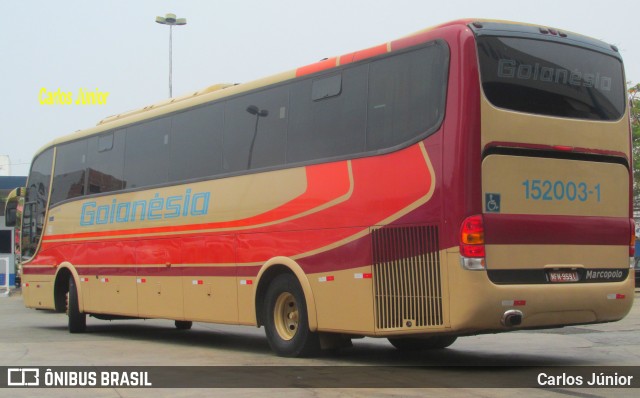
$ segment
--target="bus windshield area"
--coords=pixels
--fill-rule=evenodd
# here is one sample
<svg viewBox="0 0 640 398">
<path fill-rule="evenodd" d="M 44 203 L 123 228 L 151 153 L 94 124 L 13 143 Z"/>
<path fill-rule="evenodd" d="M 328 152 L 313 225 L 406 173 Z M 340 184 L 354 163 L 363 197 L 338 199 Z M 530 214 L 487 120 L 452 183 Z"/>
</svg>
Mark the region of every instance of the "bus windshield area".
<svg viewBox="0 0 640 398">
<path fill-rule="evenodd" d="M 611 121 L 620 119 L 625 111 L 625 92 L 622 63 L 618 58 L 584 48 L 551 41 L 509 37 L 483 36 L 477 38 L 478 52 L 483 90 L 489 101 L 497 107 L 523 112 L 551 116 L 582 119 Z"/>
</svg>

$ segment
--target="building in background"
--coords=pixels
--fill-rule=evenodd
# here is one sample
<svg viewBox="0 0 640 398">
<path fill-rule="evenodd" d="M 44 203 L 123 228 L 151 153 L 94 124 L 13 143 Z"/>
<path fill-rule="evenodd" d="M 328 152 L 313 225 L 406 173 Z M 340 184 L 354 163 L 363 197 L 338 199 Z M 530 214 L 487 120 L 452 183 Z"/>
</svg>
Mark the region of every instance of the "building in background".
<svg viewBox="0 0 640 398">
<path fill-rule="evenodd" d="M 11 175 L 10 168 L 10 159 L 8 155 L 0 155 L 0 176 L 9 176 Z"/>
</svg>

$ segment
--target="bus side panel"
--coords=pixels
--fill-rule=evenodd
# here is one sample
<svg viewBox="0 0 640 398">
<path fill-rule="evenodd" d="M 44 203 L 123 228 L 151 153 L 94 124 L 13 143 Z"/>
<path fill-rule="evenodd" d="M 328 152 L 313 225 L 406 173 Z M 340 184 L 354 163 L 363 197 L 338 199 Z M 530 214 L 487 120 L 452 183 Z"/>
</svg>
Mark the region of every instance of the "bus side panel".
<svg viewBox="0 0 640 398">
<path fill-rule="evenodd" d="M 251 261 L 255 259 L 268 259 L 281 256 L 293 259 L 301 265 L 310 283 L 315 300 L 319 328 L 323 330 L 364 333 L 372 331 L 371 286 L 371 267 L 362 264 L 370 264 L 370 241 L 366 238 L 368 229 L 358 228 L 341 228 L 298 231 L 284 231 L 280 232 L 238 235 L 238 244 L 239 256 L 244 264 L 261 263 L 265 261 Z M 332 242 L 325 246 L 305 253 L 299 253 L 299 242 Z M 251 287 L 246 284 L 239 285 L 238 298 L 242 302 L 251 297 L 248 293 Z M 245 313 L 250 307 L 243 304 L 239 306 L 241 314 Z M 249 267 L 243 267 L 237 272 L 245 274 Z M 240 283 L 252 278 L 239 278 Z M 346 237 L 336 242 L 334 237 Z"/>
<path fill-rule="evenodd" d="M 85 312 L 138 317 L 135 277 L 133 272 L 129 275 L 124 275 L 114 272 L 114 268 L 104 268 L 96 270 L 94 281 L 89 278 L 90 283 L 83 282 L 83 289 L 88 292 L 92 306 L 86 309 Z"/>
<path fill-rule="evenodd" d="M 22 292 L 24 304 L 27 308 L 48 309 L 55 309 L 54 299 L 52 277 L 48 277 L 38 276 L 34 277 L 30 275 L 25 275 L 22 282 Z"/>
<path fill-rule="evenodd" d="M 175 319 L 183 319 L 184 314 L 182 280 L 182 270 L 180 266 L 180 256 L 181 246 L 179 240 L 167 239 L 158 239 L 156 240 L 142 240 L 137 243 L 135 251 L 136 255 L 138 306 L 138 312 L 140 317 L 153 317 Z"/>
<path fill-rule="evenodd" d="M 228 323 L 238 323 L 238 304 L 239 284 L 236 280 L 235 248 L 236 244 L 234 235 L 213 235 L 197 236 L 181 238 L 182 278 L 182 289 L 184 293 L 184 320 Z"/>
<path fill-rule="evenodd" d="M 85 312 L 131 316 L 138 316 L 134 246 L 129 242 L 116 242 L 107 241 L 103 242 L 92 242 L 77 244 L 66 244 L 42 251 L 55 257 L 57 263 L 66 262 L 72 263 L 78 272 L 80 287 L 82 291 L 83 308 Z"/>
<path fill-rule="evenodd" d="M 313 273 L 308 275 L 316 302 L 318 328 L 324 331 L 363 334 L 373 334 L 374 312 L 372 296 L 372 266 L 366 266 L 345 270 L 339 270 L 328 272 Z"/>
<path fill-rule="evenodd" d="M 443 229 L 440 243 L 443 250 L 459 246 L 460 226 L 463 220 L 470 215 L 481 213 L 481 154 L 480 145 L 481 135 L 480 88 L 475 39 L 471 31 L 467 29 L 461 33 L 456 41 L 451 40 L 451 65 L 456 67 L 451 67 L 447 97 L 446 116 L 443 127 L 442 142 L 442 149 L 434 152 L 442 155 L 441 179 L 439 187 L 442 191 L 442 210 Z M 453 267 L 459 266 L 457 261 L 451 263 Z"/>
<path fill-rule="evenodd" d="M 186 319 L 196 315 L 199 319 L 247 323 L 251 310 L 238 311 L 252 297 L 250 288 L 239 279 L 232 285 L 234 276 L 255 276 L 260 266 L 273 257 L 282 256 L 298 261 L 307 273 L 322 278 L 325 272 L 347 271 L 339 280 L 348 277 L 362 297 L 349 316 L 348 330 L 372 332 L 372 291 L 356 275 L 373 273 L 364 271 L 372 265 L 370 228 L 390 226 L 402 228 L 431 227 L 438 223 L 441 202 L 429 203 L 435 194 L 436 174 L 429 150 L 438 159 L 437 137 L 389 154 L 232 178 L 99 197 L 65 203 L 52 209 L 42 250 L 36 261 L 45 265 L 50 257 L 53 263 L 67 261 L 78 267 L 80 275 L 90 279 L 88 312 L 174 319 Z M 177 222 L 173 208 L 160 218 L 151 209 L 146 213 L 136 210 L 139 203 L 150 203 L 154 200 L 181 198 L 191 194 L 188 208 L 197 210 Z M 211 315 L 207 309 L 184 310 L 202 297 L 209 300 L 209 283 L 214 298 L 222 293 L 224 300 L 211 304 L 218 315 Z M 205 282 L 204 277 L 231 277 L 216 288 L 212 279 Z M 325 306 L 328 319 L 340 312 L 333 306 Z M 342 255 L 322 259 L 321 254 L 338 250 Z M 287 183 L 293 178 L 296 183 L 293 191 L 289 191 Z M 334 290 L 329 295 L 336 297 L 346 294 L 341 290 Z M 233 201 L 232 197 L 246 197 L 246 201 Z M 354 253 L 350 244 L 357 241 L 358 248 Z M 242 267 L 242 275 L 235 273 L 235 266 Z M 436 243 L 429 251 L 439 250 Z M 208 241 L 198 241 L 208 235 Z M 336 321 L 330 327 L 339 327 Z"/>
</svg>

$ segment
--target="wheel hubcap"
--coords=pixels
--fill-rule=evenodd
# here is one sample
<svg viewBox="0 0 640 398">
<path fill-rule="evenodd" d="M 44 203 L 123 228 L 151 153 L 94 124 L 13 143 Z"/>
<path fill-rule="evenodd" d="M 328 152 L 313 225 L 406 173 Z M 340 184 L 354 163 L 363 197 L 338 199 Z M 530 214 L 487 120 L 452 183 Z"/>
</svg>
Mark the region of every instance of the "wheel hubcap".
<svg viewBox="0 0 640 398">
<path fill-rule="evenodd" d="M 288 292 L 283 292 L 277 298 L 274 309 L 274 321 L 277 333 L 283 340 L 291 340 L 295 335 L 297 331 L 299 323 L 299 315 L 297 303 L 293 295 Z"/>
</svg>

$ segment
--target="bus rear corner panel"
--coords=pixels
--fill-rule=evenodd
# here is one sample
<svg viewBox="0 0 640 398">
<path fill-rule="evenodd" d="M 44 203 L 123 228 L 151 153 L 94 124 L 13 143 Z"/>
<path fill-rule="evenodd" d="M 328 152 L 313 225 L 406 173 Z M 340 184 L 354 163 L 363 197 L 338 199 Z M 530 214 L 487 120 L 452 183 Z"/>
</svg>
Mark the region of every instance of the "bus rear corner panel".
<svg viewBox="0 0 640 398">
<path fill-rule="evenodd" d="M 617 281 L 588 281 L 586 276 L 589 269 L 579 268 L 577 281 L 571 281 L 572 275 L 566 276 L 567 280 L 563 282 L 551 282 L 548 276 L 550 272 L 566 272 L 549 267 L 538 269 L 515 269 L 492 270 L 489 247 L 487 251 L 486 270 L 470 271 L 454 264 L 461 261 L 458 253 L 449 253 L 450 291 L 449 304 L 451 332 L 458 334 L 476 334 L 487 332 L 560 327 L 569 325 L 601 323 L 620 320 L 628 314 L 633 304 L 634 296 L 634 281 L 629 270 L 612 269 L 599 271 L 602 277 L 616 275 Z M 518 260 L 512 256 L 513 262 Z M 501 275 L 500 279 L 494 276 Z"/>
</svg>

